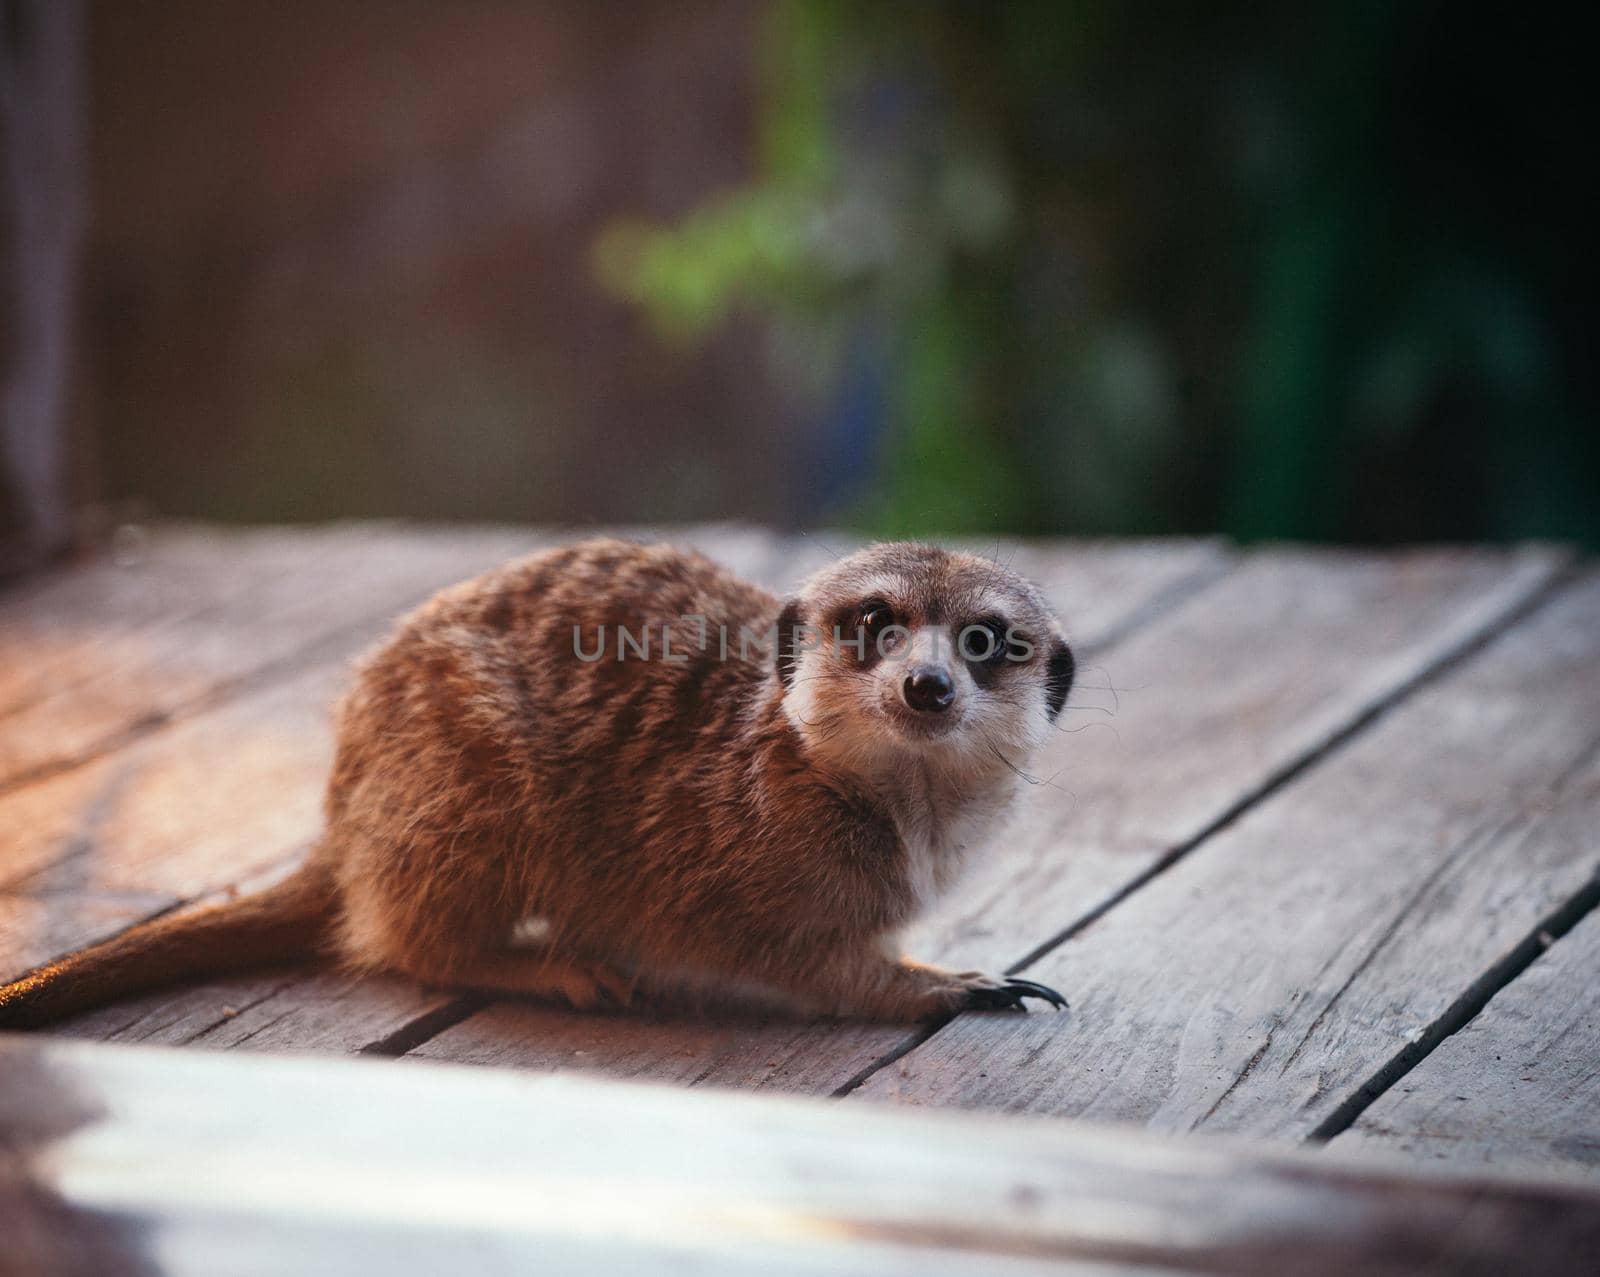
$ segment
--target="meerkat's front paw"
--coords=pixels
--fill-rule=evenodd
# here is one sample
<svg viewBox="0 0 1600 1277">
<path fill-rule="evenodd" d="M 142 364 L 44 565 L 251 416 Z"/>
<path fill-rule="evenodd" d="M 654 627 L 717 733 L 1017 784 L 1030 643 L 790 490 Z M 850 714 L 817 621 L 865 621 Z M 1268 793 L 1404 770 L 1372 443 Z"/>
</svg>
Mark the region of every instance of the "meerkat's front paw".
<svg viewBox="0 0 1600 1277">
<path fill-rule="evenodd" d="M 1025 1009 L 1024 998 L 1036 998 L 1048 1003 L 1057 1010 L 1067 1009 L 1069 1003 L 1059 992 L 1044 984 L 1009 976 L 995 985 L 981 985 L 969 990 L 966 1009 Z"/>
<path fill-rule="evenodd" d="M 1048 1003 L 1058 1010 L 1067 1008 L 1067 1000 L 1054 989 L 1042 984 L 1017 977 L 992 975 L 981 971 L 947 972 L 932 968 L 921 968 L 937 978 L 928 993 L 928 1015 L 946 1015 L 968 1010 L 1026 1009 L 1024 999 L 1035 998 Z"/>
<path fill-rule="evenodd" d="M 905 958 L 885 964 L 835 968 L 835 980 L 848 971 L 849 984 L 832 983 L 833 999 L 829 1004 L 813 1004 L 813 1008 L 831 1014 L 893 1020 L 909 1023 L 945 1018 L 967 1010 L 1025 1009 L 1025 999 L 1036 998 L 1063 1010 L 1067 1001 L 1053 989 L 1030 980 L 975 971 L 959 972 Z"/>
<path fill-rule="evenodd" d="M 1017 977 L 993 976 L 983 972 L 971 971 L 956 975 L 946 994 L 950 1001 L 949 1009 L 953 1011 L 1010 1009 L 1025 1010 L 1024 998 L 1036 998 L 1059 1010 L 1067 1008 L 1068 1002 L 1060 993 L 1046 985 Z"/>
</svg>

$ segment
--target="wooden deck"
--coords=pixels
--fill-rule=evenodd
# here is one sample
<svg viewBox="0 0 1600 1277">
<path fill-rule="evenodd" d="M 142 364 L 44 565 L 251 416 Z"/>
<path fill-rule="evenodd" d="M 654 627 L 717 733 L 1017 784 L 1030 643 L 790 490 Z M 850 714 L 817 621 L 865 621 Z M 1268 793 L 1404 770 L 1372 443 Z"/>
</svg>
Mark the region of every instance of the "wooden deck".
<svg viewBox="0 0 1600 1277">
<path fill-rule="evenodd" d="M 152 1059 L 193 1085 L 226 1091 L 245 1075 L 199 1054 L 100 1052 L 61 1040 L 402 1058 L 356 1071 L 410 1105 L 436 1085 L 469 1125 L 477 1076 L 490 1100 L 510 1070 L 569 1070 L 642 1081 L 841 1098 L 832 1106 L 755 1108 L 801 1142 L 810 1114 L 873 1166 L 891 1156 L 850 1132 L 898 1131 L 881 1107 L 973 1109 L 1094 1120 L 1163 1133 L 1226 1132 L 1320 1150 L 1275 1154 L 1229 1143 L 1158 1143 L 1181 1178 L 1239 1174 L 1239 1213 L 1282 1172 L 1297 1193 L 1302 1234 L 1322 1208 L 1365 1219 L 1333 1186 L 1348 1158 L 1537 1178 L 1541 1190 L 1417 1179 L 1406 1191 L 1455 1203 L 1379 1213 L 1307 1271 L 1338 1271 L 1384 1236 L 1440 1239 L 1465 1202 L 1493 1217 L 1480 1254 L 1523 1255 L 1600 1236 L 1600 572 L 1551 547 L 1367 554 L 1169 542 L 992 545 L 1047 589 L 1080 652 L 1083 678 L 1016 823 L 912 939 L 912 951 L 941 963 L 1023 970 L 1068 994 L 1068 1014 L 968 1014 L 936 1028 L 585 1015 L 313 970 L 273 971 L 108 1007 L 29 1043 L 12 1037 L 0 1069 L 80 1075 L 91 1096 L 155 1087 Z M 146 920 L 284 873 L 314 836 L 330 746 L 326 714 L 354 655 L 433 589 L 548 541 L 529 531 L 354 525 L 314 530 L 167 529 L 119 541 L 119 552 L 0 593 L 0 979 Z M 1043 1227 L 1031 1208 L 940 1233 L 938 1271 L 1001 1271 L 1063 1261 L 1280 1271 L 1261 1238 L 1233 1234 L 1224 1250 L 1095 1248 L 1079 1224 Z M 1119 1199 L 1131 1170 L 1082 1127 L 995 1127 L 1017 1142 L 1015 1189 L 1053 1201 L 1117 1163 L 1108 1194 L 1170 1241 L 1204 1200 L 1173 1182 Z M 718 526 L 672 534 L 780 589 L 828 558 L 840 542 Z M 990 1139 L 989 1126 L 915 1126 L 904 1147 Z M 1041 1188 L 1024 1148 L 1038 1138 L 1077 1169 Z M 922 1179 L 908 1154 L 883 1171 L 961 1194 L 951 1165 L 934 1158 Z M 541 1090 L 522 1078 L 528 1120 L 586 1090 Z M 926 1212 L 894 1216 L 876 1242 L 901 1247 Z M 327 1065 L 250 1074 L 293 1090 Z M 722 1109 L 685 1108 L 663 1123 L 710 1121 L 715 1146 Z M 758 1175 L 741 1220 L 772 1208 Z M 495 1066 L 504 1072 L 438 1071 L 411 1060 Z M 475 1222 L 495 1235 L 510 1214 L 491 1204 Z M 333 1104 L 350 1072 L 334 1071 L 319 1105 Z M 1231 1170 L 1216 1149 L 1250 1149 Z M 270 1108 L 293 1130 L 293 1105 Z"/>
</svg>

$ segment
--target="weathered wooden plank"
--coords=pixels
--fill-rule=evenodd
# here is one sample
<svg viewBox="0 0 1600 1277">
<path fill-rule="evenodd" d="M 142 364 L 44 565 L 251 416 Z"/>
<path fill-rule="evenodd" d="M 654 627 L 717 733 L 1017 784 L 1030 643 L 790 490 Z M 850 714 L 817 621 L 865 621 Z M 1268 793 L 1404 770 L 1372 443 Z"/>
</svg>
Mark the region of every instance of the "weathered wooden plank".
<svg viewBox="0 0 1600 1277">
<path fill-rule="evenodd" d="M 830 1094 L 855 1069 L 866 1069 L 895 1047 L 906 1031 L 898 1026 L 845 1022 L 820 1025 L 782 1018 L 583 1014 L 511 1001 L 500 1001 L 441 1030 L 411 1049 L 404 1058 L 536 1070 L 579 1070 L 621 1079 L 822 1095 Z"/>
<path fill-rule="evenodd" d="M 306 667 L 205 710 L 180 717 L 114 751 L 0 795 L 0 978 L 7 978 L 161 910 L 259 872 L 312 841 L 320 825 L 320 804 L 332 750 L 327 710 L 348 682 L 348 661 L 387 629 L 391 619 L 386 613 L 349 625 L 324 641 Z M 428 573 L 454 579 L 491 565 L 508 549 L 530 543 L 529 533 L 443 537 L 444 548 L 417 555 Z M 685 528 L 681 537 L 752 570 L 770 557 L 768 538 L 738 529 Z M 361 553 L 377 560 L 411 553 L 414 537 L 407 535 L 391 541 L 380 539 Z M 0 723 L 0 736 L 17 731 L 16 718 Z M 314 556 L 320 541 L 303 544 L 302 553 Z"/>
<path fill-rule="evenodd" d="M 915 1103 L 970 1105 L 1137 1122 L 1162 1130 L 1220 1129 L 1303 1138 L 1383 1066 L 1421 1040 L 1477 980 L 1587 886 L 1600 860 L 1593 838 L 1600 723 L 1600 576 L 1559 596 L 1291 786 L 1253 810 L 1088 929 L 1029 967 L 1029 975 L 1069 991 L 1073 1011 L 1067 1016 L 965 1016 L 866 1082 L 860 1094 Z"/>
<path fill-rule="evenodd" d="M 30 896 L 0 892 L 0 979 L 11 979 L 57 956 L 109 938 L 132 924 L 161 912 L 173 904 L 170 894 L 155 892 L 117 894 L 95 891 L 65 891 L 47 896 Z"/>
<path fill-rule="evenodd" d="M 331 529 L 242 532 L 190 529 L 154 532 L 138 556 L 108 557 L 26 587 L 0 602 L 0 669 L 7 671 L 0 689 L 0 788 L 71 765 L 275 666 L 295 663 L 327 640 L 355 630 L 376 633 L 381 623 L 446 584 L 538 545 L 527 530 L 481 529 L 419 532 L 385 525 L 351 525 Z"/>
<path fill-rule="evenodd" d="M 328 708 L 348 680 L 347 663 L 369 640 L 366 634 L 352 636 L 332 658 L 279 683 L 176 722 L 113 753 L 26 786 L 0 798 L 0 889 L 45 894 L 64 890 L 141 891 L 161 889 L 178 899 L 218 885 L 213 872 L 219 864 L 245 871 L 281 857 L 314 832 L 331 756 Z"/>
<path fill-rule="evenodd" d="M 114 803 L 90 801 L 109 784 L 99 771 L 73 781 L 81 795 L 69 803 L 47 796 L 39 801 L 67 827 L 42 838 L 39 819 L 25 841 L 39 850 L 55 846 L 86 823 L 83 812 L 97 810 L 103 846 L 87 866 L 69 858 L 31 881 L 82 890 L 92 868 L 92 885 L 121 890 L 158 883 L 178 900 L 210 885 L 218 863 L 244 868 L 257 855 L 278 855 L 289 837 L 311 837 L 327 748 L 321 710 L 343 673 L 329 668 L 227 710 L 201 718 L 155 748 L 177 766 L 223 756 L 232 760 L 225 775 L 210 769 L 217 827 L 210 821 L 183 824 L 173 837 L 152 841 L 152 812 L 170 812 L 175 793 L 134 787 Z M 658 1024 L 647 1029 L 634 1024 L 517 1006 L 491 1012 L 486 1024 L 525 1014 L 534 1018 L 512 1035 L 523 1049 L 519 1062 L 590 1060 L 625 1075 L 648 1059 L 667 1070 L 705 1067 L 692 1063 L 708 1053 L 720 1063 L 719 1079 L 738 1069 L 744 1083 L 814 1090 L 824 1082 L 793 1042 L 799 1027 L 781 1023 Z M 1187 581 L 1212 579 L 1226 560 L 1217 545 L 1186 541 L 1163 547 L 1155 543 L 1053 548 L 1047 584 L 1063 611 L 1088 618 L 1076 631 L 1093 641 Z M 91 1018 L 68 1030 L 87 1036 L 106 1033 L 172 1043 L 185 1040 L 196 1024 L 215 1023 L 219 1009 L 241 996 L 234 985 L 182 990 L 131 1004 L 132 1016 Z M 772 543 L 742 532 L 722 541 L 704 534 L 698 543 L 710 554 L 780 590 L 849 546 L 839 538 L 795 537 Z M 319 1010 L 326 991 L 316 977 L 306 977 L 306 1014 L 289 1013 L 274 1031 L 274 1040 L 305 1049 L 345 1050 L 359 1044 L 348 1033 L 324 1033 Z M 375 987 L 366 1017 L 375 1041 L 408 1032 L 408 1016 L 435 1017 L 441 1008 L 430 1000 L 419 1008 Z M 851 1043 L 851 1056 L 865 1066 L 893 1044 L 899 1031 L 876 1025 L 836 1029 L 833 1047 Z M 295 740 L 292 777 L 251 774 L 253 750 L 260 749 L 269 765 L 278 758 L 272 740 Z M 271 1005 L 259 1013 L 277 1015 L 301 996 L 292 985 L 272 990 Z M 280 796 L 274 812 L 255 814 L 262 792 Z M 97 915 L 85 919 L 85 933 L 104 934 L 104 920 Z M 222 819 L 223 812 L 242 802 L 249 819 Z M 502 1049 L 494 1038 L 480 1048 L 486 1057 Z M 281 719 L 293 724 L 269 733 L 267 723 Z M 327 685 L 309 690 L 300 684 L 319 677 Z M 347 1005 L 364 997 L 360 990 L 347 990 Z M 1121 582 L 1113 600 L 1106 598 L 1112 580 Z M 269 817 L 277 828 L 262 832 Z"/>
<path fill-rule="evenodd" d="M 557 1076 L 278 1058 L 219 1060 L 205 1053 L 61 1044 L 45 1046 L 0 1043 L 0 1065 L 11 1084 L 0 1098 L 0 1145 L 10 1150 L 35 1246 L 93 1234 L 102 1271 L 365 1273 L 386 1268 L 487 1272 L 948 1273 L 1191 1271 L 1226 1274 L 1589 1272 L 1600 1242 L 1600 1193 L 1575 1184 L 1399 1175 L 1381 1161 L 1258 1149 L 1237 1141 L 1175 1141 L 1059 1123 L 905 1113 L 756 1096 L 703 1095 Z"/>
<path fill-rule="evenodd" d="M 455 995 L 426 989 L 409 980 L 387 977 L 361 977 L 322 971 L 308 976 L 304 969 L 290 968 L 214 982 L 176 996 L 156 994 L 83 1015 L 61 1028 L 61 1036 L 93 1041 L 162 1044 L 227 1049 L 244 1046 L 255 1051 L 300 1051 L 313 1044 L 318 1051 L 349 1054 L 372 1050 L 402 1026 L 427 1022 L 458 1003 Z"/>
<path fill-rule="evenodd" d="M 149 529 L 125 526 L 101 552 L 50 572 L 11 582 L 0 596 L 0 650 L 6 658 L 0 669 L 0 712 L 11 712 L 76 680 L 99 674 L 91 658 L 148 627 L 188 619 L 210 604 L 236 602 L 254 592 L 273 588 L 312 542 L 329 545 L 343 535 L 337 530 L 289 529 L 231 529 L 175 524 Z"/>
<path fill-rule="evenodd" d="M 1512 1172 L 1560 1169 L 1600 1180 L 1600 931 L 1600 913 L 1591 913 L 1489 1002 L 1487 1008 L 1375 1101 L 1332 1146 L 1389 1150 L 1421 1161 Z M 1586 836 L 1592 841 L 1600 816 L 1600 773 L 1590 769 Z"/>
<path fill-rule="evenodd" d="M 1166 853 L 1205 833 L 1248 794 L 1258 792 L 1515 608 L 1546 583 L 1558 559 L 1536 552 L 1513 555 L 1431 552 L 1392 557 L 1274 551 L 1259 557 L 1097 659 L 1119 690 L 1096 701 L 1090 689 L 1073 695 L 1074 704 L 1117 710 L 1110 720 L 1086 707 L 1067 715 L 1059 738 L 1033 770 L 1061 787 L 1041 785 L 1027 793 L 1024 813 L 956 892 L 907 941 L 910 952 L 959 967 L 1005 968 L 1152 868 Z M 564 1022 L 507 1004 L 484 1010 L 417 1050 L 432 1058 L 482 1058 L 543 1068 L 571 1062 L 580 1041 L 594 1067 L 646 1077 L 639 1054 L 653 1040 L 663 1077 L 679 1077 L 681 1056 L 701 1046 L 698 1029 L 634 1031 L 624 1022 L 592 1028 L 576 1017 Z M 822 1027 L 794 1040 L 779 1057 L 769 1030 L 751 1029 L 750 1059 L 777 1058 L 776 1074 L 825 1092 L 846 1085 L 906 1040 L 903 1031 Z M 699 1080 L 747 1086 L 754 1075 L 745 1056 L 732 1051 Z"/>
</svg>

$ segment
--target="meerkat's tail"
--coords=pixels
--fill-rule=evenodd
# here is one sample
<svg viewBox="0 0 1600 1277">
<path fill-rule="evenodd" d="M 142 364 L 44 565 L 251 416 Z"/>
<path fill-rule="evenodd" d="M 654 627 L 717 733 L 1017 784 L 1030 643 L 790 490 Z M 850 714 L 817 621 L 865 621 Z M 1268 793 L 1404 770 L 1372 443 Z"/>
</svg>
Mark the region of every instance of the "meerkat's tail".
<svg viewBox="0 0 1600 1277">
<path fill-rule="evenodd" d="M 133 928 L 107 942 L 38 969 L 11 984 L 0 986 L 0 1029 L 36 1027 L 127 996 L 193 978 L 215 976 L 286 961 L 303 961 L 317 956 L 330 933 L 337 908 L 332 874 L 314 859 L 285 880 L 261 892 Z"/>
</svg>

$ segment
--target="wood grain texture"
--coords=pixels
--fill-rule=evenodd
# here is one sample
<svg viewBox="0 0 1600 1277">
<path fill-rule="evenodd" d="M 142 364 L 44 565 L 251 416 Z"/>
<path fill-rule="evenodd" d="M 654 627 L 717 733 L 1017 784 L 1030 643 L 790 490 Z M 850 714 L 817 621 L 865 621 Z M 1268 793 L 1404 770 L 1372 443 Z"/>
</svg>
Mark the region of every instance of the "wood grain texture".
<svg viewBox="0 0 1600 1277">
<path fill-rule="evenodd" d="M 61 1026 L 60 1036 L 85 1040 L 229 1049 L 244 1046 L 256 1051 L 302 1051 L 313 1045 L 319 1051 L 350 1054 L 370 1050 L 401 1026 L 430 1019 L 458 1002 L 455 995 L 423 988 L 413 981 L 399 978 L 360 978 L 327 971 L 308 975 L 303 969 L 291 968 L 214 982 L 177 993 L 155 994 L 94 1011 Z"/>
<path fill-rule="evenodd" d="M 0 867 L 0 974 L 7 978 L 104 936 L 102 902 L 146 900 L 149 907 L 126 918 L 126 923 L 220 888 L 281 861 L 310 842 L 320 825 L 320 801 L 331 753 L 326 712 L 346 677 L 340 660 L 182 721 L 88 764 L 0 797 Z"/>
<path fill-rule="evenodd" d="M 1425 1034 L 1482 975 L 1588 884 L 1600 858 L 1592 839 L 1596 745 L 1600 727 L 1600 576 L 1560 595 L 1290 786 L 1244 816 L 1088 929 L 1030 967 L 1027 974 L 1063 988 L 1074 1002 L 1069 1016 L 965 1016 L 868 1081 L 861 1096 L 922 1104 L 967 1105 L 1135 1122 L 1171 1132 L 1200 1128 L 1303 1137 L 1376 1071 Z"/>
<path fill-rule="evenodd" d="M 178 899 L 221 885 L 230 877 L 281 857 L 313 834 L 320 819 L 321 792 L 331 760 L 328 712 L 347 679 L 346 665 L 366 641 L 353 637 L 347 651 L 279 683 L 182 720 L 103 757 L 0 797 L 0 889 L 39 895 L 66 890 L 159 891 Z"/>
<path fill-rule="evenodd" d="M 304 660 L 329 638 L 377 632 L 383 623 L 440 587 L 537 545 L 528 532 L 498 529 L 422 533 L 397 527 L 354 525 L 322 530 L 272 530 L 233 533 L 199 529 L 155 532 L 143 548 L 93 562 L 0 598 L 0 669 L 8 670 L 0 692 L 0 788 L 73 765 L 280 666 Z"/>
<path fill-rule="evenodd" d="M 867 1069 L 905 1036 L 900 1026 L 842 1022 L 824 1025 L 776 1018 L 635 1016 L 578 1013 L 502 1000 L 446 1029 L 411 1050 L 404 1058 L 538 1070 L 578 1070 L 618 1078 L 693 1086 L 705 1083 L 740 1089 L 827 1095 L 854 1069 Z"/>
<path fill-rule="evenodd" d="M 1422 1162 L 1513 1172 L 1542 1172 L 1560 1168 L 1600 1182 L 1600 913 L 1591 913 L 1489 1003 L 1486 1009 L 1377 1100 L 1332 1146 L 1388 1150 Z M 1600 821 L 1600 774 L 1591 769 L 1583 813 L 1591 850 Z"/>
<path fill-rule="evenodd" d="M 0 1099 L 0 1142 L 37 1211 L 36 1244 L 92 1229 L 116 1271 L 369 1273 L 374 1271 L 1010 1274 L 1060 1272 L 1352 1273 L 1588 1273 L 1600 1242 L 1600 1193 L 1575 1184 L 1401 1175 L 1383 1161 L 1265 1150 L 1232 1140 L 1165 1141 L 1140 1133 L 952 1114 L 911 1114 L 761 1096 L 703 1095 L 558 1076 L 324 1060 L 220 1059 L 208 1053 L 12 1041 L 0 1041 L 0 1067 L 14 1083 Z"/>
</svg>

